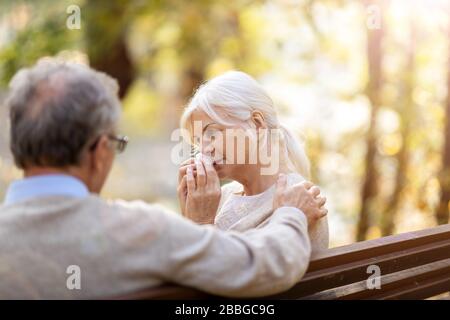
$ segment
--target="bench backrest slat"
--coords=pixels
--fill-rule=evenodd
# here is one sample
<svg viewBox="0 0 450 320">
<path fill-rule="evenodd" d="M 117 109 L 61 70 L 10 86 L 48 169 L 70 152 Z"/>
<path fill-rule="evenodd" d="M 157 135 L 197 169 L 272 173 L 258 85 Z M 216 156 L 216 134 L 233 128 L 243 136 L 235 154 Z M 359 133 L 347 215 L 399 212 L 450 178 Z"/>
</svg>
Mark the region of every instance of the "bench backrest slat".
<svg viewBox="0 0 450 320">
<path fill-rule="evenodd" d="M 313 271 L 333 266 L 337 266 L 354 261 L 372 257 L 392 252 L 396 252 L 410 248 L 414 248 L 421 245 L 432 243 L 444 240 L 450 239 L 450 225 L 444 225 L 436 227 L 412 232 L 389 236 L 372 240 L 364 241 L 344 246 L 329 249 L 315 255 L 311 260 L 309 271 Z"/>
<path fill-rule="evenodd" d="M 440 280 L 445 279 L 450 280 L 450 258 L 438 261 L 416 267 L 381 276 L 379 289 L 370 289 L 367 285 L 366 280 L 361 281 L 344 286 L 327 290 L 308 296 L 303 299 L 364 299 L 377 297 L 379 300 L 388 296 L 394 297 L 394 293 L 398 298 L 403 293 L 407 292 L 411 293 L 418 290 L 422 286 L 435 282 L 436 278 Z"/>
<path fill-rule="evenodd" d="M 285 292 L 266 298 L 285 299 L 365 299 L 370 298 L 382 299 L 425 298 L 445 292 L 450 290 L 450 225 L 444 225 L 438 227 L 385 237 L 326 250 L 313 256 L 307 272 L 301 281 Z M 170 285 L 163 286 L 124 296 L 118 298 L 127 299 L 202 299 L 215 297 L 194 289 Z M 382 290 L 368 290 L 366 282 L 368 277 L 367 268 L 371 265 L 377 265 L 381 270 Z"/>
<path fill-rule="evenodd" d="M 427 244 L 416 248 L 412 248 L 356 261 L 342 265 L 318 270 L 307 273 L 300 283 L 289 290 L 276 296 L 278 298 L 297 298 L 327 289 L 341 286 L 360 281 L 365 280 L 371 275 L 367 273 L 369 265 L 378 265 L 382 274 L 388 274 L 447 258 L 450 256 L 450 239 L 433 243 Z"/>
</svg>

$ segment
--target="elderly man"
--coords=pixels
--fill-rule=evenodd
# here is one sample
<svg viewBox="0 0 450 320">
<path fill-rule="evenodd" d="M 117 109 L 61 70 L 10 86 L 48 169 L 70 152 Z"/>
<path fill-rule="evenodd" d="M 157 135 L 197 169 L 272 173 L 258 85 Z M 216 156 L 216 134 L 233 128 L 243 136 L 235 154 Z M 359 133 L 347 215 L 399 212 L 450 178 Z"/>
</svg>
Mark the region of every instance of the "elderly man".
<svg viewBox="0 0 450 320">
<path fill-rule="evenodd" d="M 287 188 L 283 179 L 279 180 L 274 215 L 265 227 L 242 233 L 220 231 L 211 225 L 201 225 L 183 217 L 158 206 L 141 202 L 105 201 L 98 196 L 111 169 L 115 153 L 124 151 L 128 139 L 116 133 L 120 112 L 116 81 L 83 65 L 44 58 L 31 68 L 22 70 L 12 79 L 6 104 L 10 111 L 11 133 L 11 148 L 16 165 L 24 171 L 24 178 L 10 184 L 4 203 L 0 208 L 0 298 L 38 298 L 51 299 L 112 297 L 171 282 L 193 287 L 215 294 L 227 296 L 258 296 L 272 294 L 289 288 L 304 275 L 310 256 L 310 244 L 307 231 L 308 226 L 325 214 L 307 183 Z M 196 208 L 198 217 L 213 216 L 212 208 L 205 205 Z M 216 179 L 213 167 L 206 160 L 204 167 L 209 179 Z M 208 191 L 196 193 L 196 199 L 209 204 Z"/>
</svg>

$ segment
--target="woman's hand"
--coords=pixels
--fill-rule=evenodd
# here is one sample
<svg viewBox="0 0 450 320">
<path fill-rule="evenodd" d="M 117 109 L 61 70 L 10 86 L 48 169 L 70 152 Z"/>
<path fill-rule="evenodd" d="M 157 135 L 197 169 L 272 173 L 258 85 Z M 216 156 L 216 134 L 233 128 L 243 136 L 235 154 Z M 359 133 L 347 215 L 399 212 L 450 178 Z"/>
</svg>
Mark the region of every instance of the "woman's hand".
<svg viewBox="0 0 450 320">
<path fill-rule="evenodd" d="M 221 194 L 220 182 L 216 170 L 214 169 L 212 160 L 209 158 L 205 158 L 196 160 L 190 159 L 181 165 L 179 172 L 179 181 L 178 194 L 182 215 L 200 224 L 210 224 L 214 223 L 214 219 L 219 205 Z"/>
<path fill-rule="evenodd" d="M 184 217 L 185 215 L 186 204 L 187 194 L 187 183 L 186 174 L 187 168 L 192 166 L 194 163 L 194 158 L 189 158 L 189 159 L 183 162 L 180 166 L 178 176 L 178 184 L 177 193 L 179 201 L 181 212 Z"/>
<path fill-rule="evenodd" d="M 311 182 L 307 181 L 288 187 L 287 184 L 287 180 L 285 175 L 281 175 L 277 182 L 276 191 L 274 199 L 274 210 L 280 207 L 286 206 L 295 207 L 301 210 L 306 215 L 308 222 L 308 228 L 312 228 L 318 220 L 327 215 L 328 211 L 324 206 L 327 198 L 320 196 L 320 189 L 312 184 Z"/>
</svg>

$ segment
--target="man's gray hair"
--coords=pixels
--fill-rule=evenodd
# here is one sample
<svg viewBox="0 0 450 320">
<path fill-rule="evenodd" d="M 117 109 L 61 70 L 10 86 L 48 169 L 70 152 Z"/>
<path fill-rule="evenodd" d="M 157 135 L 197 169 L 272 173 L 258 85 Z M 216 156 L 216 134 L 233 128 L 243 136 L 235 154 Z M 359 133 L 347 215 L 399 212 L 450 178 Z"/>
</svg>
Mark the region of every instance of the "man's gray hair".
<svg viewBox="0 0 450 320">
<path fill-rule="evenodd" d="M 102 134 L 107 134 L 116 129 L 120 117 L 121 107 L 117 93 L 118 89 L 117 82 L 106 74 L 95 71 L 82 64 L 71 62 L 67 62 L 54 58 L 45 58 L 38 61 L 34 66 L 20 70 L 13 78 L 9 84 L 10 88 L 6 103 L 10 113 L 11 129 L 10 145 L 16 165 L 20 168 L 24 169 L 29 166 L 43 166 L 62 167 L 80 164 L 81 156 L 84 150 Z"/>
</svg>

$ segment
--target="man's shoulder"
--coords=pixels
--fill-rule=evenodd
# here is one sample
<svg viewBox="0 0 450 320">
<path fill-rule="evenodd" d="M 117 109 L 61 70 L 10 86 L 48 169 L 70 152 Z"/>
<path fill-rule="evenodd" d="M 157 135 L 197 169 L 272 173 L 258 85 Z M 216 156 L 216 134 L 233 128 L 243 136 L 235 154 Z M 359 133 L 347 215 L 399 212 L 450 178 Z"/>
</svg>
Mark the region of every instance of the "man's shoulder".
<svg viewBox="0 0 450 320">
<path fill-rule="evenodd" d="M 180 215 L 166 207 L 158 203 L 152 203 L 146 202 L 142 200 L 132 200 L 114 199 L 110 199 L 104 200 L 100 198 L 97 198 L 97 201 L 99 201 L 101 206 L 102 206 L 109 211 L 121 213 L 136 214 L 150 214 L 160 216 L 170 216 L 168 217 L 176 216 Z"/>
<path fill-rule="evenodd" d="M 127 239 L 127 241 L 135 241 L 137 239 L 156 239 L 174 225 L 180 225 L 180 220 L 184 219 L 181 215 L 174 212 L 160 204 L 154 203 L 150 203 L 140 200 L 127 201 L 122 199 L 104 200 L 98 197 L 90 199 L 97 207 L 95 210 L 97 218 L 101 223 L 103 229 L 119 237 Z"/>
<path fill-rule="evenodd" d="M 113 199 L 105 199 L 107 200 L 102 200 L 104 205 L 114 209 L 136 211 L 164 211 L 164 209 L 161 205 L 157 204 L 149 203 L 142 200 L 135 200 Z"/>
</svg>

